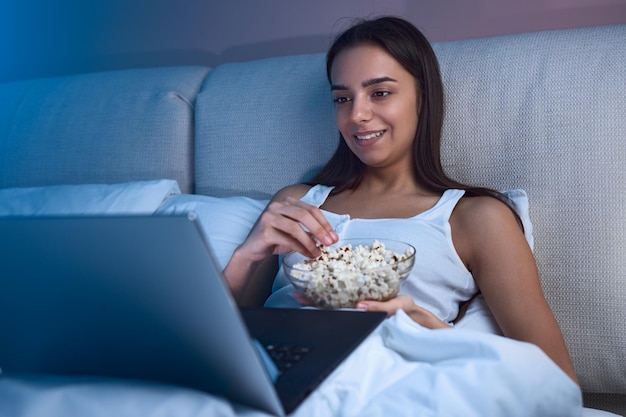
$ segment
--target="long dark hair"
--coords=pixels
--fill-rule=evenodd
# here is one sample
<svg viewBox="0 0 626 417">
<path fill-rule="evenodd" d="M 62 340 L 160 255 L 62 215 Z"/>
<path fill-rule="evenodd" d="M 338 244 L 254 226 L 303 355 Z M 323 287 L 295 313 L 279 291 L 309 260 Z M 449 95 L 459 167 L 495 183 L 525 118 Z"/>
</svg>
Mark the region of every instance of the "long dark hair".
<svg viewBox="0 0 626 417">
<path fill-rule="evenodd" d="M 326 58 L 327 79 L 332 85 L 331 74 L 332 65 L 337 55 L 344 50 L 365 44 L 378 46 L 392 57 L 415 78 L 418 98 L 418 124 L 415 139 L 413 143 L 414 175 L 420 185 L 430 191 L 441 193 L 447 189 L 454 188 L 466 190 L 466 196 L 492 196 L 502 201 L 513 209 L 514 205 L 508 197 L 497 191 L 492 189 L 467 185 L 451 179 L 443 170 L 440 151 L 442 126 L 444 117 L 444 90 L 438 60 L 428 40 L 413 24 L 401 18 L 388 16 L 369 20 L 361 20 L 338 36 L 327 53 Z M 333 156 L 309 184 L 322 184 L 334 186 L 334 193 L 356 188 L 362 180 L 366 166 L 350 150 L 339 133 L 339 144 Z"/>
</svg>

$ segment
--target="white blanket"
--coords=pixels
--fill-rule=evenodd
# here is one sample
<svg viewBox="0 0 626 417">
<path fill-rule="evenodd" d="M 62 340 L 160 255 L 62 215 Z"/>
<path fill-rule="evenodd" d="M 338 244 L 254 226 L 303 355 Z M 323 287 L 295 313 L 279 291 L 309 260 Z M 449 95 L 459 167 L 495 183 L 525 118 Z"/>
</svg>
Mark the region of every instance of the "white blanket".
<svg viewBox="0 0 626 417">
<path fill-rule="evenodd" d="M 535 346 L 480 332 L 459 329 L 445 330 L 429 330 L 421 327 L 400 312 L 387 320 L 293 413 L 293 417 L 370 416 L 481 416 L 534 416 L 581 416 L 582 410 L 580 389 Z M 263 413 L 242 406 L 230 404 L 223 399 L 187 389 L 156 384 L 100 379 L 68 379 L 44 377 L 6 377 L 0 378 L 0 415 L 16 417 L 47 416 L 65 416 L 220 417 L 268 417 Z"/>
</svg>

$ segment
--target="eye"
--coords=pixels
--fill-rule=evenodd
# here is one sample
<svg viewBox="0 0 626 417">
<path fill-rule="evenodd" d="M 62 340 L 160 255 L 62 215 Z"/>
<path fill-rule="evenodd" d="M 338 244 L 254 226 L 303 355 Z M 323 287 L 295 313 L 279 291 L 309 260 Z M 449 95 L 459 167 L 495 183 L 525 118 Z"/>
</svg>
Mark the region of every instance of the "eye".
<svg viewBox="0 0 626 417">
<path fill-rule="evenodd" d="M 390 95 L 391 93 L 390 91 L 384 90 L 379 90 L 381 91 L 376 91 L 373 93 L 373 97 L 378 98 L 384 98 Z"/>
<path fill-rule="evenodd" d="M 339 97 L 334 97 L 333 102 L 338 105 L 343 104 L 344 104 L 350 101 L 350 100 L 348 97 L 344 96 L 337 96 Z"/>
</svg>

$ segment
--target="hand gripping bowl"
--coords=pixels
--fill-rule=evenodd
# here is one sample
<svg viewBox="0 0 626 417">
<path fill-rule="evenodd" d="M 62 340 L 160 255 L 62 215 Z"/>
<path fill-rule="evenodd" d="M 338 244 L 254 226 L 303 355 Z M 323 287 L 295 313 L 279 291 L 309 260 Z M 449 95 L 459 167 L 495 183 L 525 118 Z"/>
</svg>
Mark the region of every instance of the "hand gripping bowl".
<svg viewBox="0 0 626 417">
<path fill-rule="evenodd" d="M 283 268 L 286 275 L 296 289 L 317 307 L 330 309 L 343 308 L 354 308 L 357 302 L 363 300 L 384 301 L 394 297 L 398 292 L 401 283 L 409 274 L 415 262 L 415 247 L 403 242 L 383 239 L 347 239 L 340 241 L 329 247 L 322 247 L 322 255 L 317 258 L 308 258 L 298 252 L 292 251 L 283 258 Z"/>
</svg>

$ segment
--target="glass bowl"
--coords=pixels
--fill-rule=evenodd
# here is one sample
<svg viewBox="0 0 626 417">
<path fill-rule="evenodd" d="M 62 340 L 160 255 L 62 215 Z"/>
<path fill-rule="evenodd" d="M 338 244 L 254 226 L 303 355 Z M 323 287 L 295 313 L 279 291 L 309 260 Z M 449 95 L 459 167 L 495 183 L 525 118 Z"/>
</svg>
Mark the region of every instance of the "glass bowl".
<svg viewBox="0 0 626 417">
<path fill-rule="evenodd" d="M 370 239 L 349 239 L 341 240 L 329 247 L 322 247 L 323 254 L 319 257 L 311 259 L 295 251 L 288 253 L 283 259 L 283 268 L 286 275 L 297 291 L 318 307 L 330 309 L 345 308 L 354 308 L 357 302 L 363 300 L 385 301 L 397 295 L 401 283 L 409 274 L 415 262 L 415 248 L 410 244 L 394 240 Z"/>
</svg>

